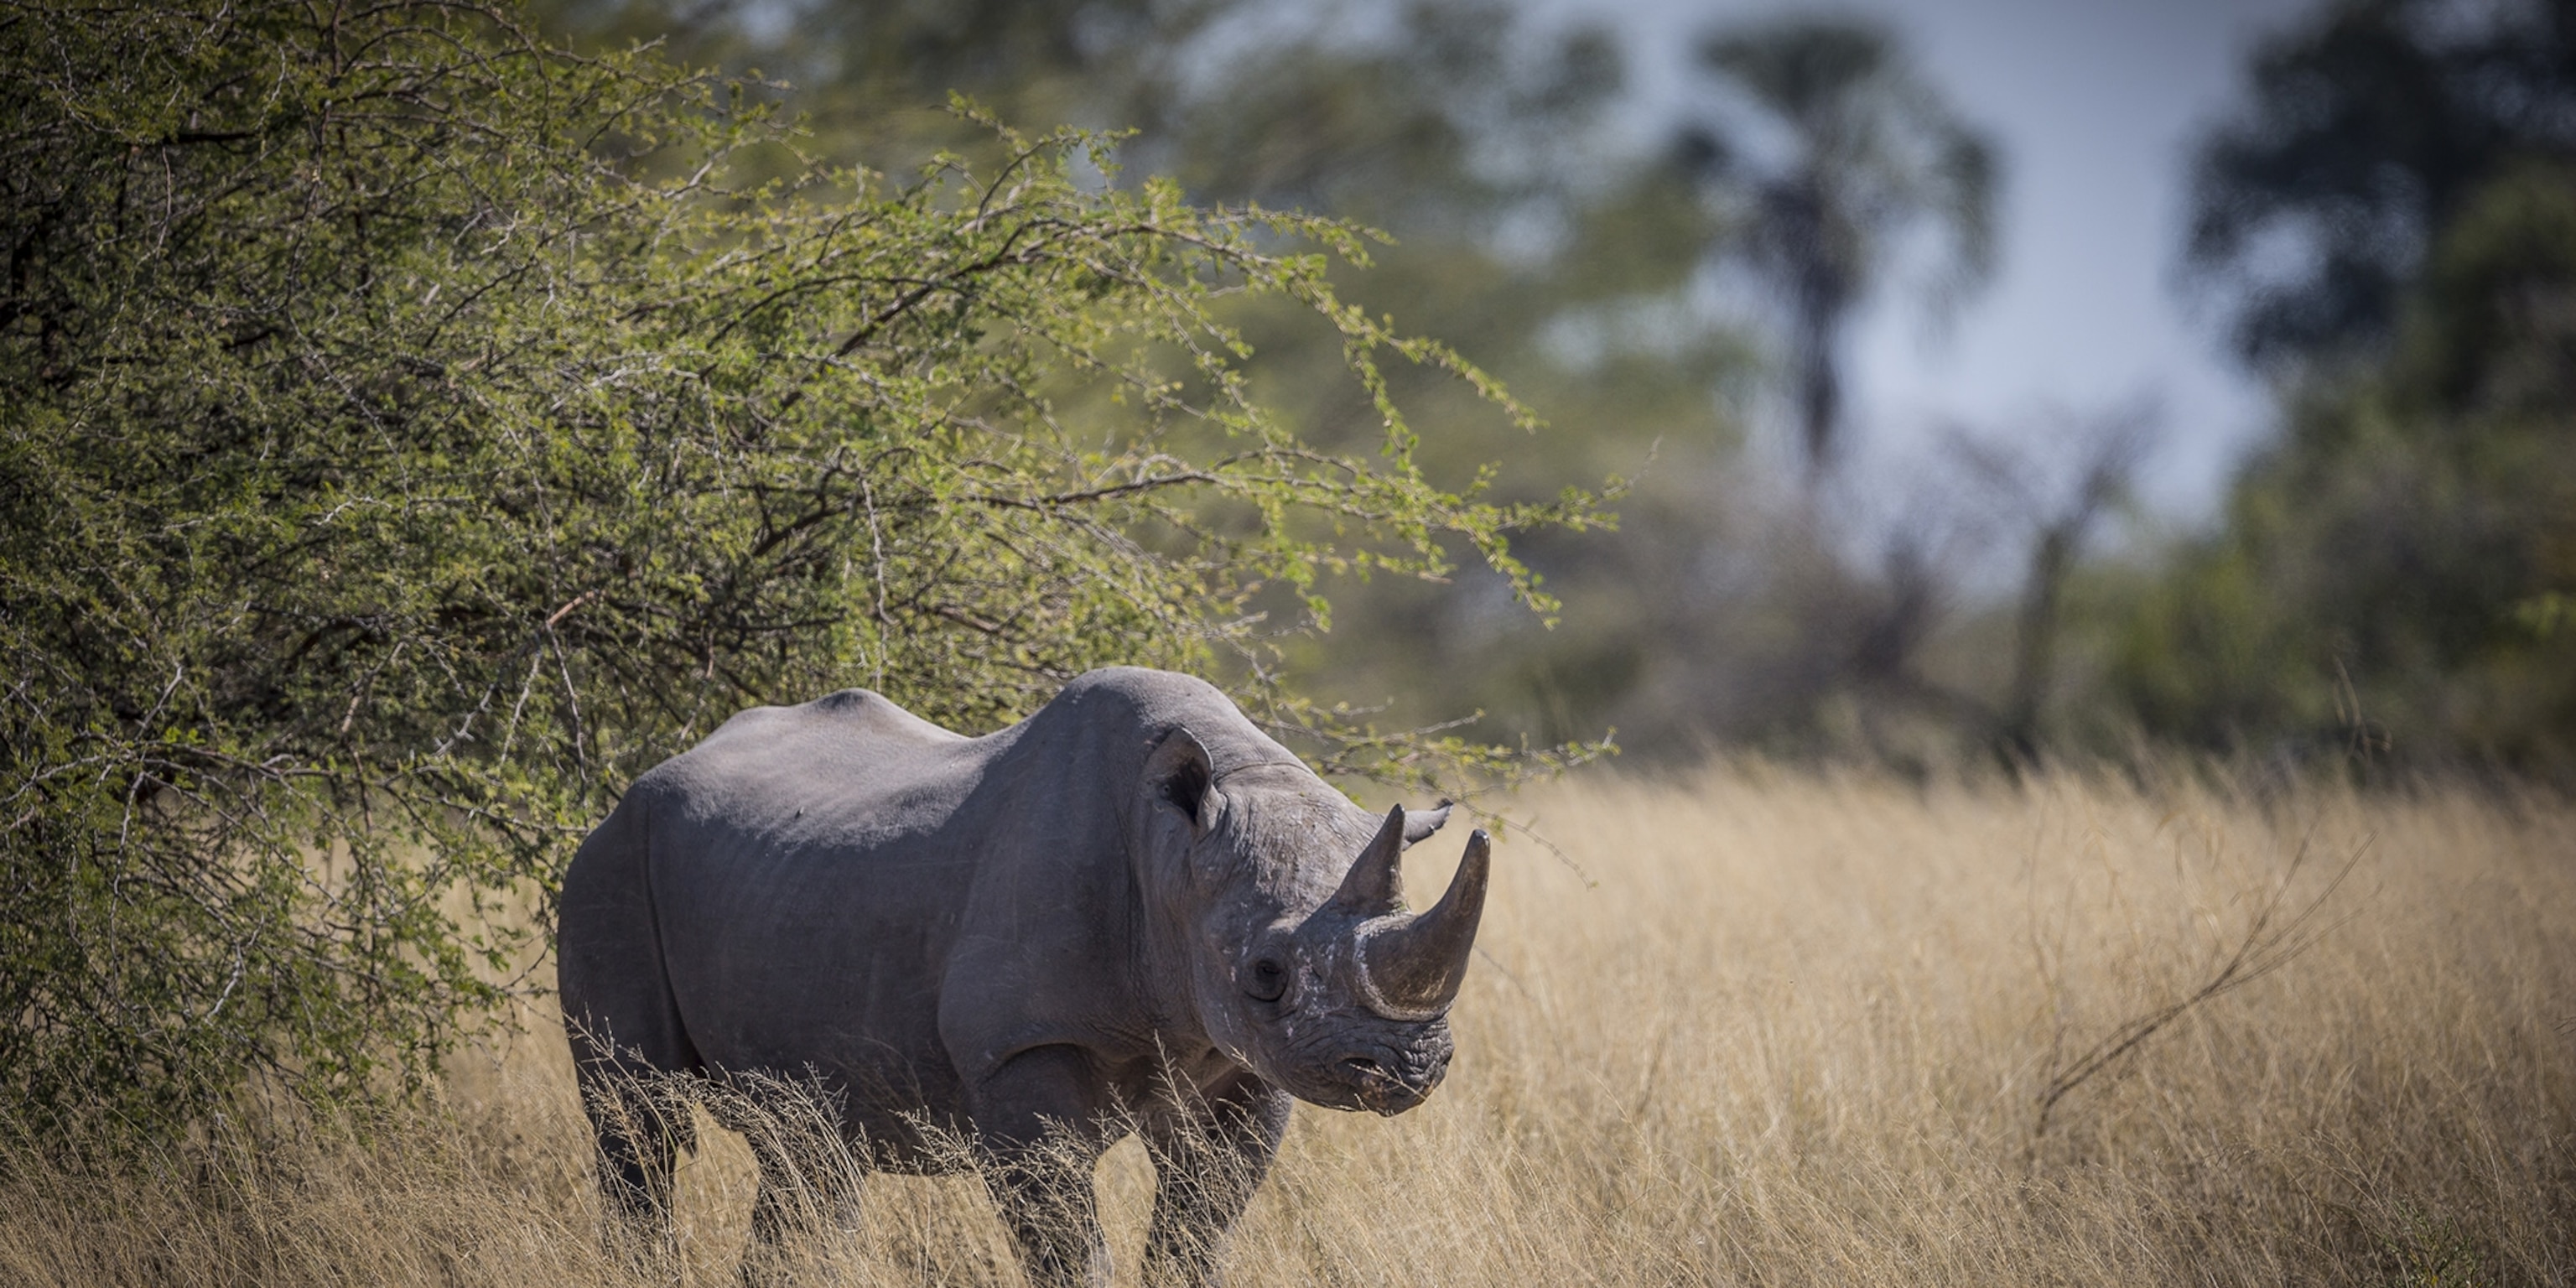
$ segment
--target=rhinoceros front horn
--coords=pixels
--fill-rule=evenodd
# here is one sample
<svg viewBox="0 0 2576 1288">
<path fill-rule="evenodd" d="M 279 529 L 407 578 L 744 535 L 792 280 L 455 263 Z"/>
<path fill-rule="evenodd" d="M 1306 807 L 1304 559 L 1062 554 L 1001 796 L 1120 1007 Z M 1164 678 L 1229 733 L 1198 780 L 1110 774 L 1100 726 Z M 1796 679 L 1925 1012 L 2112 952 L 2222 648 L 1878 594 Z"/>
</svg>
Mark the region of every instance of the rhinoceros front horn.
<svg viewBox="0 0 2576 1288">
<path fill-rule="evenodd" d="M 1481 916 L 1490 874 L 1489 838 L 1481 828 L 1472 833 L 1456 875 L 1439 903 L 1422 914 L 1388 919 L 1364 928 L 1358 947 L 1358 969 L 1372 1009 L 1393 1020 L 1428 1020 L 1445 1012 L 1462 986 Z"/>
</svg>

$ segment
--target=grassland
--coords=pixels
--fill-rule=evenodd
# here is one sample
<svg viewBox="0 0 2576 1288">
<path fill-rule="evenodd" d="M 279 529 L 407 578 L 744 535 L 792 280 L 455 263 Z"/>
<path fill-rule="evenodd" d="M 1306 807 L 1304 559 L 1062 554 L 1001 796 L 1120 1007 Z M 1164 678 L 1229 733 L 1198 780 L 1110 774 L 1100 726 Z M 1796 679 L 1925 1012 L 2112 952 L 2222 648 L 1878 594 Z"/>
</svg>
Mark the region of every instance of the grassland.
<svg viewBox="0 0 2576 1288">
<path fill-rule="evenodd" d="M 2229 793 L 2182 781 L 2148 789 L 2063 775 L 2022 786 L 1942 787 L 1721 767 L 1673 780 L 1599 777 L 1533 794 L 1515 807 L 1565 852 L 1506 842 L 1478 963 L 1455 1015 L 1460 1048 L 1449 1082 L 1426 1108 L 1390 1121 L 1301 1109 L 1279 1167 L 1232 1246 L 1235 1284 L 2554 1284 L 2576 1279 L 2576 808 L 2504 791 Z M 583 1132 L 561 1043 L 534 1009 L 529 1033 L 458 1061 L 435 1109 L 375 1124 L 364 1138 L 270 1124 L 232 1129 L 157 1166 L 0 1158 L 0 1281 L 28 1284 L 566 1284 L 628 1279 L 598 1248 Z M 860 1231 L 811 1252 L 813 1277 L 873 1284 L 1018 1282 L 973 1180 L 874 1180 Z M 729 1284 L 747 1227 L 753 1168 L 740 1141 L 712 1131 L 681 1177 L 680 1222 L 687 1283 Z M 1131 1142 L 1100 1169 L 1114 1250 L 1132 1279 L 1150 1192 L 1150 1170 Z"/>
</svg>

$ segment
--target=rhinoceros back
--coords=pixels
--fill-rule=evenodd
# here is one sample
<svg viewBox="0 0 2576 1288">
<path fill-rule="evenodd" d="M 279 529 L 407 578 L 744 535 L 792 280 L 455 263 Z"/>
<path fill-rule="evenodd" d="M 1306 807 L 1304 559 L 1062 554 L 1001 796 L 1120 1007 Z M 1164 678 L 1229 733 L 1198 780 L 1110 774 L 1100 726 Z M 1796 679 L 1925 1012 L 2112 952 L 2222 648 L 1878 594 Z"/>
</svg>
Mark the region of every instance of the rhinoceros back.
<svg viewBox="0 0 2576 1288">
<path fill-rule="evenodd" d="M 804 705 L 743 711 L 698 746 L 644 774 L 580 851 L 566 876 L 558 945 L 564 1009 L 618 1068 L 675 1071 L 759 1069 L 794 1076 L 822 1071 L 855 1095 L 854 1114 L 874 1102 L 945 1114 L 956 1090 L 937 1038 L 938 990 L 982 848 L 955 816 L 1008 738 L 967 739 L 921 720 L 875 694 L 851 689 Z"/>
</svg>

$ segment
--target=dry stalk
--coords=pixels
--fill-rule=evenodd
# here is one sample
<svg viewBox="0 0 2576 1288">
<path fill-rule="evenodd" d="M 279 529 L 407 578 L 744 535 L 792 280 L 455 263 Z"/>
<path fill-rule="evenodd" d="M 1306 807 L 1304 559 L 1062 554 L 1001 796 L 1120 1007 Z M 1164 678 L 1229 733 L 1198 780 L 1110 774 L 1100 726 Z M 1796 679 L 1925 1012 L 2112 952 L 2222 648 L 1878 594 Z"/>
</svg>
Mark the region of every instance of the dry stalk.
<svg viewBox="0 0 2576 1288">
<path fill-rule="evenodd" d="M 2286 916 L 2292 888 L 2314 854 L 2314 828 L 2304 836 L 2280 878 L 2265 892 L 2243 934 L 2188 993 L 2127 1019 L 2070 1058 L 2062 1055 L 2063 1028 L 2052 1045 L 2048 1076 L 2036 1097 L 2037 1111 L 2025 1153 L 2025 1171 L 2035 1164 L 2037 1147 L 2050 1128 L 2054 1110 L 2066 1098 L 2195 1008 L 2277 971 L 2307 951 L 2342 920 L 2320 925 L 2317 919 L 2370 848 L 2368 837 L 2354 847 L 2321 890 Z"/>
</svg>

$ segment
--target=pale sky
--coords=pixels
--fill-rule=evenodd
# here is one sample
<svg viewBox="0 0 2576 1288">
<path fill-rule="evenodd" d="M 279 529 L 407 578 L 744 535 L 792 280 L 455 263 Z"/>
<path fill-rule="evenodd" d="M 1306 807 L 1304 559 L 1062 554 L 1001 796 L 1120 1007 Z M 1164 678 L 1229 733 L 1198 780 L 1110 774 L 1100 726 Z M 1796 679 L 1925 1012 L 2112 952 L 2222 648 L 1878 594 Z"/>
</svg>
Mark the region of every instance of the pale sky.
<svg viewBox="0 0 2576 1288">
<path fill-rule="evenodd" d="M 1805 8 L 1879 16 L 1906 36 L 1930 78 L 2002 145 L 2008 163 L 1999 269 L 1991 286 L 1957 315 L 1945 339 L 1928 343 L 1919 310 L 1903 300 L 1874 310 L 1855 338 L 1851 379 L 1861 473 L 1901 470 L 1947 420 L 2030 433 L 2056 410 L 2097 411 L 2152 392 L 2165 407 L 2164 437 L 2141 477 L 2141 497 L 2158 513 L 2184 523 L 2211 514 L 2231 464 L 2271 423 L 2263 387 L 2227 357 L 2221 318 L 2200 315 L 2174 288 L 2186 213 L 2188 154 L 2197 134 L 2236 100 L 2251 43 L 2315 8 L 2315 0 L 1869 0 L 1837 6 L 1792 6 L 1752 0 L 1534 0 L 1540 13 L 1602 18 L 1626 35 L 1642 98 L 1671 104 L 1687 93 L 1694 34 L 1714 24 Z"/>
</svg>

